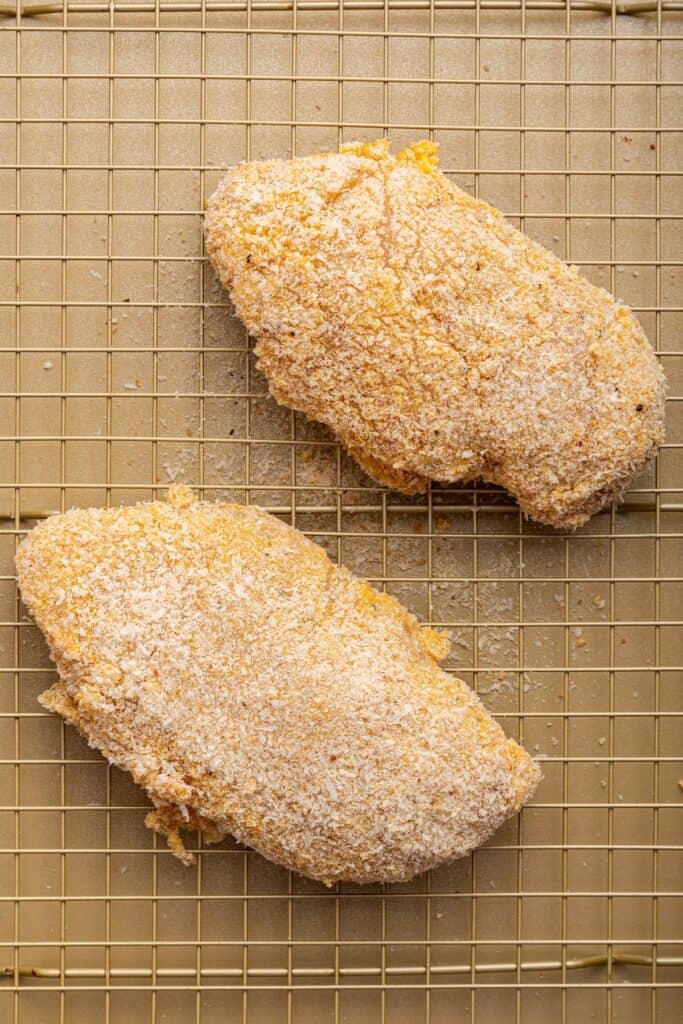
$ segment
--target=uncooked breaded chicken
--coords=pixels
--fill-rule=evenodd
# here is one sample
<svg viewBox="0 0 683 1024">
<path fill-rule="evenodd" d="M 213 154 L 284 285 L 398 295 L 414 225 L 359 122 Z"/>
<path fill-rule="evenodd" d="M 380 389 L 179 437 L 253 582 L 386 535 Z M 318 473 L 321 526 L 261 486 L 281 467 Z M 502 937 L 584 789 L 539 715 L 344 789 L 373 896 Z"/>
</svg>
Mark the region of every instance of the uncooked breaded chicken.
<svg viewBox="0 0 683 1024">
<path fill-rule="evenodd" d="M 40 698 L 44 706 L 60 713 L 113 763 L 129 771 L 156 804 L 147 824 L 167 835 L 174 851 L 188 860 L 177 829 L 202 829 L 211 841 L 229 833 L 279 864 L 328 883 L 345 879 L 359 882 L 403 880 L 478 846 L 531 796 L 539 779 L 539 768 L 516 742 L 507 738 L 467 685 L 438 667 L 449 646 L 444 635 L 424 628 L 397 601 L 333 565 L 319 546 L 259 508 L 195 502 L 187 487 L 169 491 L 169 500 L 115 509 L 74 510 L 42 522 L 21 544 L 16 561 L 22 597 L 48 641 L 61 678 Z"/>
<path fill-rule="evenodd" d="M 393 157 L 385 141 L 343 147 L 341 153 L 239 165 L 225 178 L 210 201 L 205 226 L 208 254 L 241 319 L 256 339 L 258 360 L 276 400 L 330 426 L 373 479 L 408 493 L 424 490 L 431 479 L 444 482 L 479 478 L 506 486 L 531 518 L 558 527 L 575 528 L 626 487 L 662 442 L 664 379 L 652 349 L 631 311 L 507 223 L 496 209 L 458 189 L 439 172 L 435 145 L 424 141 Z"/>
</svg>

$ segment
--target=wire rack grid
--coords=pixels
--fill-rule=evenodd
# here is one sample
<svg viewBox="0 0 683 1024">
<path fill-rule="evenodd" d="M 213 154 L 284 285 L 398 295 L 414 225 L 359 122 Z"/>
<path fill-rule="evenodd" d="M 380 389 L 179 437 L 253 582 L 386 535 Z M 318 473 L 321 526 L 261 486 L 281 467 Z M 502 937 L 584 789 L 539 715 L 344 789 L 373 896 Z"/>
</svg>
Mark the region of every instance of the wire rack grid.
<svg viewBox="0 0 683 1024">
<path fill-rule="evenodd" d="M 0 1018 L 29 1024 L 71 1021 L 413 1022 L 590 1020 L 667 1022 L 680 1019 L 683 966 L 680 869 L 681 733 L 681 266 L 681 4 L 518 0 L 266 0 L 70 3 L 0 7 L 0 998 Z M 287 873 L 231 842 L 199 850 L 198 867 L 186 870 L 143 825 L 145 797 L 34 699 L 55 675 L 45 647 L 16 596 L 12 552 L 38 517 L 76 505 L 115 504 L 160 496 L 174 479 L 193 484 L 205 497 L 260 503 L 314 537 L 333 557 L 392 592 L 421 617 L 452 631 L 451 668 L 473 684 L 506 729 L 542 758 L 545 778 L 534 802 L 476 854 L 405 885 L 325 888 Z M 485 485 L 434 489 L 425 498 L 407 499 L 378 488 L 358 470 L 326 431 L 274 405 L 254 365 L 250 344 L 203 260 L 201 208 L 224 170 L 236 161 L 334 148 L 342 141 L 383 136 L 400 146 L 427 135 L 440 143 L 442 166 L 455 182 L 497 204 L 515 223 L 635 307 L 669 374 L 668 435 L 656 465 L 640 478 L 625 500 L 569 536 L 527 523 L 504 493 Z"/>
</svg>

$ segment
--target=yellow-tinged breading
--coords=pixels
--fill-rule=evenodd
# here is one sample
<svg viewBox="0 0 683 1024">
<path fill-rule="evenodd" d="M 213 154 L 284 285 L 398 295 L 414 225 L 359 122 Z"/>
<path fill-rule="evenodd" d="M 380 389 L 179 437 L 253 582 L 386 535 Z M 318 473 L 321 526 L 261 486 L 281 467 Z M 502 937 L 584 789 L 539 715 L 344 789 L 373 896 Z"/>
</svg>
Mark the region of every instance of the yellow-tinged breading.
<svg viewBox="0 0 683 1024">
<path fill-rule="evenodd" d="M 21 543 L 16 560 L 21 596 L 48 640 L 61 677 L 40 699 L 45 706 L 60 713 L 115 764 L 129 771 L 156 804 L 146 824 L 167 835 L 173 852 L 188 861 L 178 828 L 201 829 L 210 842 L 230 833 L 278 863 L 328 883 L 343 879 L 360 882 L 402 880 L 475 848 L 532 795 L 541 773 L 522 747 L 506 737 L 467 685 L 438 667 L 449 648 L 445 636 L 425 629 L 394 598 L 380 593 L 329 561 L 323 550 L 281 521 L 254 507 L 195 502 L 187 488 L 174 487 L 168 500 L 115 509 L 74 510 L 44 521 Z"/>
<path fill-rule="evenodd" d="M 664 378 L 653 352 L 631 311 L 507 223 L 498 211 L 457 188 L 439 173 L 435 145 L 424 141 L 393 157 L 383 141 L 343 146 L 340 153 L 239 165 L 224 179 L 209 203 L 205 226 L 208 255 L 248 329 L 256 338 L 259 363 L 277 400 L 329 425 L 368 473 L 378 481 L 409 493 L 424 490 L 429 480 L 450 481 L 480 478 L 506 486 L 529 516 L 554 526 L 575 528 L 628 485 L 663 439 Z"/>
</svg>

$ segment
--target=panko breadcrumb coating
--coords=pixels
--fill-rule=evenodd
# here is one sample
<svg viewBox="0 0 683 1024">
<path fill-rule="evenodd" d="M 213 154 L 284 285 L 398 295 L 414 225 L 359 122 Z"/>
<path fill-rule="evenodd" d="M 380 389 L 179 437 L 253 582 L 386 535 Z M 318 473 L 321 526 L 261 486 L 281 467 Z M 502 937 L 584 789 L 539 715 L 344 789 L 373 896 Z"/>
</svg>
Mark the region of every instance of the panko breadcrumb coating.
<svg viewBox="0 0 683 1024">
<path fill-rule="evenodd" d="M 114 764 L 129 771 L 156 804 L 146 823 L 167 836 L 174 853 L 189 862 L 177 829 L 201 829 L 211 842 L 229 833 L 279 864 L 328 883 L 406 880 L 481 843 L 532 795 L 541 773 L 526 752 L 502 732 L 467 685 L 438 667 L 450 644 L 442 634 L 425 628 L 397 602 L 332 564 L 320 547 L 259 508 L 196 502 L 187 487 L 173 487 L 166 501 L 113 509 L 73 510 L 39 524 L 19 547 L 16 562 L 22 597 L 48 641 L 61 678 L 40 699 L 44 706 L 60 713 Z"/>
<path fill-rule="evenodd" d="M 655 355 L 631 311 L 510 225 L 497 210 L 457 188 L 439 172 L 435 145 L 422 141 L 393 158 L 385 141 L 341 147 L 341 153 L 239 165 L 222 181 L 209 204 L 205 225 L 208 256 L 257 345 L 258 360 L 276 400 L 330 426 L 373 479 L 408 493 L 425 490 L 428 481 L 485 480 L 506 486 L 530 517 L 552 526 L 575 528 L 628 485 L 663 439 L 664 378 Z"/>
</svg>

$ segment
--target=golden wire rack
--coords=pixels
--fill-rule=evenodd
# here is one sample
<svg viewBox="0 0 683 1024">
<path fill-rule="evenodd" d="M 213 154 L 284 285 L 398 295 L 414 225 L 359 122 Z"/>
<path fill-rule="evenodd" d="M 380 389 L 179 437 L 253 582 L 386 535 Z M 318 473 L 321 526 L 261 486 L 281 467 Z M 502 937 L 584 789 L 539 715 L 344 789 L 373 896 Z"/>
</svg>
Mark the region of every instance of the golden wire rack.
<svg viewBox="0 0 683 1024">
<path fill-rule="evenodd" d="M 682 194 L 680 190 L 683 3 L 594 0 L 159 0 L 12 4 L 3 0 L 0 17 L 0 1020 L 23 1022 L 310 1022 L 412 1024 L 416 1022 L 679 1021 L 683 980 L 681 861 L 681 584 Z M 143 825 L 144 795 L 35 700 L 55 674 L 45 646 L 16 596 L 12 552 L 36 519 L 71 506 L 131 502 L 159 495 L 175 479 L 192 484 L 206 497 L 260 503 L 314 537 L 329 553 L 453 634 L 452 669 L 472 683 L 505 727 L 543 760 L 545 779 L 533 803 L 474 855 L 405 885 L 326 888 L 289 874 L 230 841 L 199 851 L 198 867 L 186 870 Z M 455 182 L 497 204 L 519 226 L 635 307 L 669 374 L 668 435 L 658 460 L 625 498 L 571 536 L 526 523 L 505 493 L 486 485 L 437 489 L 417 500 L 386 492 L 364 477 L 325 430 L 275 406 L 254 366 L 250 345 L 203 258 L 200 211 L 223 171 L 236 161 L 320 150 L 385 134 L 400 146 L 427 135 L 440 143 L 442 166 Z"/>
</svg>

